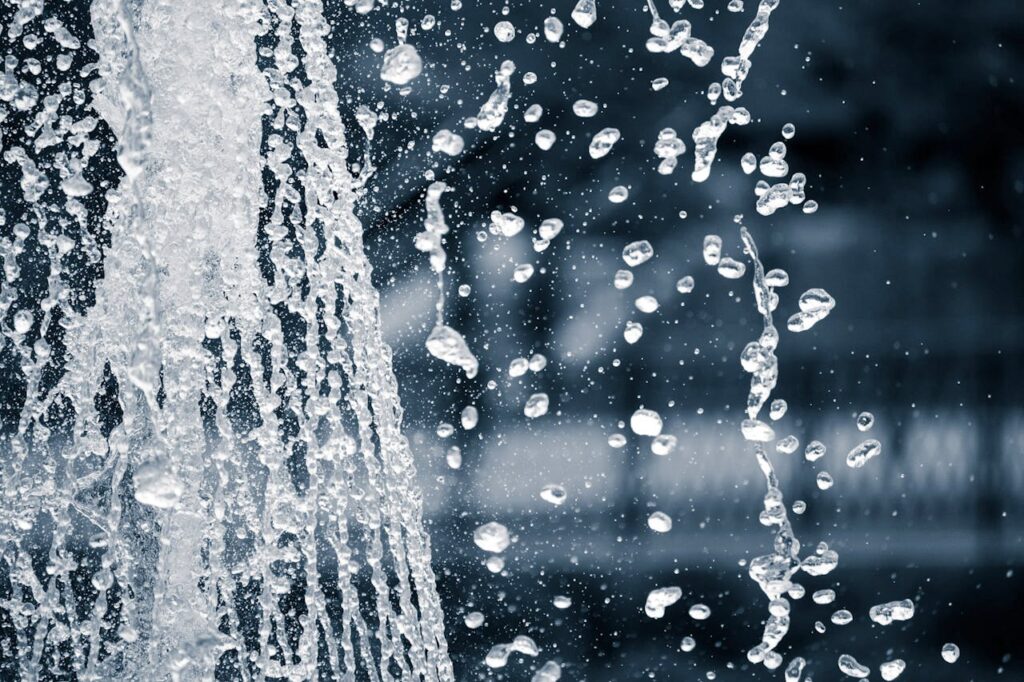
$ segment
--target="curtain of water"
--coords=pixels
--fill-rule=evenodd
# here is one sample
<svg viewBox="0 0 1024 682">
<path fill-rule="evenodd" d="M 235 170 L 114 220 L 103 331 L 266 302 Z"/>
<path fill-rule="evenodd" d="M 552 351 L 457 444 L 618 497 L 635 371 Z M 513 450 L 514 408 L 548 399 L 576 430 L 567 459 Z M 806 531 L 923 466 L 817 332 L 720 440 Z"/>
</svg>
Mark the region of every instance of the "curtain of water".
<svg viewBox="0 0 1024 682">
<path fill-rule="evenodd" d="M 86 46 L 61 23 L 61 9 L 23 0 L 5 28 L 12 38 L 42 22 L 77 63 L 40 79 L 52 96 L 15 82 L 24 127 L 12 116 L 5 156 L 20 165 L 25 210 L 11 240 L 4 240 L 6 342 L 20 358 L 16 372 L 26 394 L 17 423 L 4 439 L 3 610 L 12 637 L 3 654 L 14 676 L 28 681 L 69 674 L 81 679 L 288 679 L 453 680 L 409 445 L 402 433 L 402 412 L 354 205 L 355 191 L 325 38 L 330 29 L 319 0 L 181 2 L 94 0 L 90 9 L 93 40 Z M 29 248 L 43 256 L 49 273 L 38 300 L 14 299 L 19 259 Z M 75 307 L 63 264 L 80 251 L 96 265 L 95 300 Z M 88 161 L 116 154 L 120 181 L 111 187 Z M 48 147 L 62 151 L 57 163 L 42 162 Z M 44 111 L 38 126 L 27 112 Z"/>
</svg>

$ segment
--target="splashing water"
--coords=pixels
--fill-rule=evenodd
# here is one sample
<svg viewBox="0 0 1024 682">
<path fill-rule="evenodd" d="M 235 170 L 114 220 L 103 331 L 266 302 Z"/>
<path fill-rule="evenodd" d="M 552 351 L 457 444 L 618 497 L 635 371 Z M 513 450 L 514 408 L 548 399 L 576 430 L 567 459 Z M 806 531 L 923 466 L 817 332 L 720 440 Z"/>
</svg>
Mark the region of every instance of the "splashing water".
<svg viewBox="0 0 1024 682">
<path fill-rule="evenodd" d="M 103 196 L 111 245 L 91 310 L 75 309 L 62 282 L 59 251 L 93 239 L 84 229 L 64 233 L 39 210 L 25 215 L 27 232 L 52 245 L 48 291 L 34 315 L 35 334 L 17 318 L 13 327 L 29 392 L 17 431 L 3 441 L 5 506 L 0 521 L 14 596 L 4 604 L 15 619 L 18 671 L 22 679 L 38 679 L 43 672 L 74 669 L 80 679 L 211 679 L 215 667 L 245 678 L 312 679 L 322 664 L 347 679 L 388 670 L 387 679 L 453 680 L 411 454 L 401 430 L 401 409 L 358 222 L 351 212 L 357 185 L 346 164 L 347 150 L 325 37 L 329 30 L 319 0 L 186 4 L 148 0 L 134 14 L 115 0 L 95 0 L 90 7 L 96 64 L 89 97 L 72 102 L 79 137 L 66 139 L 69 177 L 42 199 L 84 227 L 87 212 L 80 198 L 101 193 L 89 180 L 89 156 L 111 152 L 106 131 L 114 131 L 122 181 Z M 411 46 L 401 45 L 387 54 L 381 77 L 401 85 L 418 76 L 421 62 Z M 48 181 L 22 146 L 23 199 L 30 204 L 43 198 Z M 55 375 L 38 340 L 59 326 L 66 332 L 64 359 Z M 70 407 L 76 427 L 63 439 L 48 438 L 46 413 Z M 49 535 L 45 573 L 33 568 L 33 537 Z M 50 20 L 40 2 L 35 13 L 15 21 Z M 86 563 L 77 566 L 72 554 L 88 546 Z M 266 261 L 258 261 L 257 239 L 268 245 Z M 75 587 L 85 569 L 93 590 Z M 299 67 L 302 81 L 287 77 Z"/>
</svg>

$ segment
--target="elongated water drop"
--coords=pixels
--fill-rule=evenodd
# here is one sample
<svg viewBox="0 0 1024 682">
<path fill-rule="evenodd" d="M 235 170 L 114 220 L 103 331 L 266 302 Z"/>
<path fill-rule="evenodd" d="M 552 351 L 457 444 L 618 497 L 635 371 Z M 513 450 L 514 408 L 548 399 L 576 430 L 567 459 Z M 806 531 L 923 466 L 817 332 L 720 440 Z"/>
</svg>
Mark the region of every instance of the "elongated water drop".
<svg viewBox="0 0 1024 682">
<path fill-rule="evenodd" d="M 659 619 L 663 617 L 665 613 L 665 609 L 679 601 L 682 596 L 682 592 L 681 588 L 675 586 L 653 589 L 648 595 L 645 604 L 645 612 L 648 617 L 655 619 Z"/>
<path fill-rule="evenodd" d="M 874 439 L 870 439 L 864 441 L 851 449 L 846 458 L 846 464 L 851 468 L 861 468 L 869 461 L 881 453 L 881 443 Z"/>
<path fill-rule="evenodd" d="M 650 295 L 647 295 L 636 298 L 635 302 L 635 307 L 641 312 L 649 314 L 654 312 L 659 308 L 659 303 L 655 297 Z"/>
<path fill-rule="evenodd" d="M 479 413 L 476 407 L 472 405 L 467 405 L 461 412 L 460 419 L 463 429 L 468 430 L 474 429 L 477 425 L 479 418 Z"/>
<path fill-rule="evenodd" d="M 695 620 L 705 620 L 709 618 L 711 614 L 711 610 L 707 605 L 700 603 L 693 605 L 689 608 L 688 615 Z"/>
<path fill-rule="evenodd" d="M 869 616 L 872 621 L 881 625 L 888 625 L 895 621 L 905 621 L 913 618 L 915 611 L 914 602 L 909 599 L 905 599 L 872 606 L 869 611 Z"/>
<path fill-rule="evenodd" d="M 621 137 L 621 133 L 618 129 L 609 127 L 603 129 L 594 135 L 588 149 L 589 155 L 594 159 L 600 159 L 608 154 Z"/>
<path fill-rule="evenodd" d="M 848 676 L 860 679 L 866 678 L 870 673 L 870 669 L 865 666 L 860 664 L 854 657 L 848 654 L 842 654 L 838 660 L 838 666 L 841 671 Z"/>
<path fill-rule="evenodd" d="M 558 506 L 562 505 L 567 500 L 567 494 L 566 490 L 563 486 L 556 484 L 548 484 L 543 487 L 540 492 L 541 499 L 553 505 Z"/>
</svg>

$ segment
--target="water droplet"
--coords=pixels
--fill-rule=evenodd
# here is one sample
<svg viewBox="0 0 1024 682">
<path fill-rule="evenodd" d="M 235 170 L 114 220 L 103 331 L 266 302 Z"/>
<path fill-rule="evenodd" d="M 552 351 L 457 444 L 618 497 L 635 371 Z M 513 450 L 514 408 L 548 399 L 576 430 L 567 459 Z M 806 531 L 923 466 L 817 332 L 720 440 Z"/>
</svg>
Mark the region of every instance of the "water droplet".
<svg viewBox="0 0 1024 682">
<path fill-rule="evenodd" d="M 464 139 L 459 135 L 447 129 L 441 129 L 432 137 L 432 152 L 442 152 L 450 156 L 455 156 L 461 153 L 464 148 Z"/>
<path fill-rule="evenodd" d="M 772 269 L 765 274 L 765 284 L 770 287 L 774 288 L 787 286 L 789 283 L 789 277 L 786 271 L 779 269 Z"/>
<path fill-rule="evenodd" d="M 823 289 L 817 288 L 808 290 L 801 295 L 799 301 L 800 312 L 790 317 L 787 323 L 787 328 L 792 332 L 801 332 L 809 329 L 826 317 L 835 306 L 835 299 Z"/>
<path fill-rule="evenodd" d="M 831 617 L 831 621 L 833 624 L 842 626 L 850 623 L 853 619 L 853 614 L 848 610 L 842 609 L 834 612 Z"/>
<path fill-rule="evenodd" d="M 578 0 L 578 1 L 571 13 L 571 18 L 582 28 L 587 29 L 595 23 L 597 16 L 596 0 Z"/>
<path fill-rule="evenodd" d="M 549 218 L 542 221 L 538 229 L 538 234 L 541 239 L 549 241 L 552 240 L 559 235 L 564 226 L 563 220 L 556 218 Z"/>
<path fill-rule="evenodd" d="M 523 375 L 529 370 L 529 364 L 527 358 L 515 358 L 510 363 L 508 372 L 511 377 L 518 377 Z"/>
<path fill-rule="evenodd" d="M 816 476 L 816 485 L 821 490 L 828 490 L 833 486 L 834 482 L 833 477 L 826 471 L 821 471 Z"/>
<path fill-rule="evenodd" d="M 858 414 L 856 420 L 856 424 L 859 431 L 865 432 L 871 429 L 874 423 L 874 416 L 871 412 L 865 411 Z"/>
<path fill-rule="evenodd" d="M 630 287 L 634 280 L 633 272 L 626 270 L 618 270 L 615 274 L 613 281 L 613 284 L 616 289 L 623 290 Z"/>
<path fill-rule="evenodd" d="M 530 279 L 534 273 L 534 265 L 527 263 L 523 264 L 520 264 L 515 267 L 513 274 L 513 280 L 517 283 L 523 284 Z"/>
<path fill-rule="evenodd" d="M 745 419 L 741 424 L 741 433 L 746 440 L 756 442 L 767 442 L 775 439 L 775 433 L 771 426 L 762 421 L 755 419 Z"/>
<path fill-rule="evenodd" d="M 602 158 L 608 154 L 621 137 L 620 131 L 615 128 L 605 128 L 594 135 L 588 149 L 591 158 L 596 159 Z"/>
<path fill-rule="evenodd" d="M 630 426 L 632 431 L 638 435 L 645 436 L 657 436 L 661 433 L 663 425 L 662 420 L 659 414 L 653 410 L 640 408 L 636 410 L 632 415 L 630 419 Z"/>
<path fill-rule="evenodd" d="M 648 518 L 648 526 L 654 531 L 658 533 L 668 533 L 672 528 L 672 519 L 666 513 L 659 511 L 654 511 Z"/>
<path fill-rule="evenodd" d="M 740 279 L 745 273 L 746 266 L 741 262 L 735 260 L 730 257 L 725 257 L 720 259 L 717 270 L 720 275 L 728 279 Z"/>
<path fill-rule="evenodd" d="M 94 588 L 99 591 L 105 591 L 110 589 L 114 583 L 114 574 L 107 568 L 102 568 L 92 576 L 91 581 Z"/>
<path fill-rule="evenodd" d="M 826 446 L 818 440 L 812 440 L 806 445 L 804 455 L 806 460 L 812 462 L 819 460 L 826 454 Z"/>
<path fill-rule="evenodd" d="M 30 331 L 34 322 L 33 314 L 29 310 L 21 309 L 13 317 L 13 326 L 15 333 L 24 334 Z"/>
<path fill-rule="evenodd" d="M 474 611 L 467 614 L 464 619 L 464 622 L 467 628 L 472 629 L 476 629 L 482 626 L 485 621 L 484 615 L 478 611 Z"/>
<path fill-rule="evenodd" d="M 549 396 L 545 393 L 535 393 L 530 396 L 524 407 L 524 412 L 525 416 L 532 419 L 540 417 L 547 414 L 549 406 Z"/>
<path fill-rule="evenodd" d="M 666 456 L 672 453 L 677 448 L 677 439 L 674 435 L 666 434 L 660 434 L 653 439 L 651 443 L 651 450 L 653 454 L 660 456 Z"/>
<path fill-rule="evenodd" d="M 598 113 L 598 105 L 592 101 L 584 99 L 578 99 L 573 104 L 572 108 L 575 115 L 582 118 L 588 118 L 592 117 Z"/>
<path fill-rule="evenodd" d="M 694 278 L 691 276 L 684 276 L 677 281 L 676 286 L 677 292 L 681 294 L 687 294 L 693 291 L 695 284 Z"/>
<path fill-rule="evenodd" d="M 561 678 L 561 667 L 556 661 L 548 661 L 531 677 L 531 682 L 558 682 Z"/>
<path fill-rule="evenodd" d="M 655 619 L 659 619 L 664 616 L 666 608 L 676 603 L 681 598 L 682 594 L 681 588 L 674 586 L 653 589 L 648 595 L 645 604 L 645 612 L 648 617 Z"/>
<path fill-rule="evenodd" d="M 782 454 L 791 454 L 796 451 L 799 445 L 798 439 L 794 435 L 790 435 L 779 440 L 776 444 L 776 451 Z"/>
<path fill-rule="evenodd" d="M 472 430 L 478 425 L 479 413 L 476 407 L 468 404 L 461 412 L 460 418 L 463 429 L 467 430 Z"/>
<path fill-rule="evenodd" d="M 553 604 L 556 608 L 561 609 L 567 609 L 572 605 L 572 601 L 570 597 L 562 595 L 556 595 L 553 600 Z"/>
<path fill-rule="evenodd" d="M 469 379 L 476 376 L 479 366 L 477 359 L 469 349 L 465 340 L 459 332 L 445 325 L 437 325 L 432 331 L 426 342 L 426 348 L 431 355 L 443 361 L 460 367 Z"/>
<path fill-rule="evenodd" d="M 703 248 L 703 257 L 706 264 L 712 266 L 718 266 L 721 256 L 722 241 L 720 237 L 716 235 L 708 235 L 704 237 Z"/>
<path fill-rule="evenodd" d="M 752 174 L 757 168 L 757 160 L 755 154 L 748 152 L 741 157 L 741 168 L 744 173 L 748 175 Z"/>
<path fill-rule="evenodd" d="M 657 299 L 653 296 L 649 295 L 645 295 L 637 298 L 635 301 L 635 307 L 641 312 L 649 314 L 655 312 L 659 306 Z"/>
<path fill-rule="evenodd" d="M 511 652 L 511 647 L 507 644 L 497 644 L 492 647 L 485 657 L 485 664 L 491 668 L 499 668 L 504 667 L 507 663 L 508 657 Z"/>
<path fill-rule="evenodd" d="M 620 185 L 614 187 L 609 191 L 608 198 L 610 202 L 618 204 L 625 202 L 629 195 L 629 191 L 627 187 Z"/>
<path fill-rule="evenodd" d="M 474 543 L 481 549 L 485 551 L 497 554 L 503 552 L 510 545 L 510 539 L 508 530 L 503 524 L 496 522 L 489 522 L 478 527 L 474 530 L 473 537 Z"/>
<path fill-rule="evenodd" d="M 709 618 L 711 614 L 711 610 L 707 605 L 700 603 L 692 605 L 689 609 L 688 615 L 695 620 L 701 621 Z"/>
<path fill-rule="evenodd" d="M 846 464 L 851 468 L 861 468 L 870 460 L 878 456 L 881 452 L 881 443 L 874 439 L 868 439 L 854 447 L 848 454 L 846 458 Z"/>
<path fill-rule="evenodd" d="M 848 676 L 860 679 L 866 678 L 870 673 L 870 669 L 862 665 L 852 656 L 848 654 L 842 654 L 838 660 L 838 666 L 841 671 Z"/>
<path fill-rule="evenodd" d="M 379 76 L 386 81 L 398 85 L 405 85 L 420 75 L 422 68 L 422 61 L 415 48 L 411 45 L 403 43 L 387 51 L 384 57 L 384 61 Z"/>
<path fill-rule="evenodd" d="M 948 663 L 954 663 L 959 659 L 960 653 L 959 647 L 953 643 L 945 643 L 941 650 L 941 655 L 944 661 Z"/>
<path fill-rule="evenodd" d="M 510 42 L 514 39 L 516 31 L 514 25 L 508 21 L 499 21 L 493 28 L 493 33 L 499 42 L 506 43 Z"/>
<path fill-rule="evenodd" d="M 631 267 L 635 267 L 649 260 L 654 254 L 654 249 L 648 240 L 641 240 L 635 241 L 625 246 L 622 252 L 622 257 L 626 264 Z"/>
<path fill-rule="evenodd" d="M 815 604 L 826 605 L 834 602 L 836 595 L 835 591 L 831 589 L 822 589 L 813 593 L 812 598 Z"/>
<path fill-rule="evenodd" d="M 690 652 L 694 650 L 696 646 L 696 643 L 693 637 L 687 636 L 682 638 L 680 645 L 680 649 L 684 652 Z"/>
<path fill-rule="evenodd" d="M 547 151 L 551 149 L 556 141 L 556 134 L 552 131 L 548 129 L 542 129 L 535 134 L 534 142 L 543 151 Z"/>
<path fill-rule="evenodd" d="M 913 618 L 915 611 L 914 603 L 909 599 L 905 599 L 881 604 L 873 606 L 869 609 L 869 616 L 872 621 L 884 626 L 888 625 L 895 621 L 905 621 Z"/>
<path fill-rule="evenodd" d="M 549 42 L 556 43 L 561 39 L 564 28 L 562 21 L 556 17 L 550 16 L 545 19 L 543 26 L 545 38 Z"/>
<path fill-rule="evenodd" d="M 906 663 L 901 659 L 894 659 L 880 664 L 879 671 L 882 678 L 885 682 L 891 682 L 896 679 L 902 674 L 906 667 Z"/>
<path fill-rule="evenodd" d="M 548 484 L 543 487 L 540 492 L 541 499 L 555 506 L 560 506 L 567 500 L 567 493 L 564 487 L 556 484 Z"/>
<path fill-rule="evenodd" d="M 625 341 L 630 344 L 634 344 L 639 341 L 643 334 L 643 328 L 641 324 L 637 322 L 630 321 L 626 323 L 623 333 Z"/>
</svg>

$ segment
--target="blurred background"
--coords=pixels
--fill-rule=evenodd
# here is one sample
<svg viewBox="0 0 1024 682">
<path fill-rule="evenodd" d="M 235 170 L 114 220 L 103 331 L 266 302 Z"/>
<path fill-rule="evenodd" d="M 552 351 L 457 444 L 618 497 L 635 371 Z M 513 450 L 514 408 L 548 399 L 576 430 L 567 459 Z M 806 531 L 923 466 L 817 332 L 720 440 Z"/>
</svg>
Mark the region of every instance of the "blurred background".
<svg viewBox="0 0 1024 682">
<path fill-rule="evenodd" d="M 563 665 L 566 679 L 720 679 L 781 678 L 745 661 L 745 649 L 759 641 L 767 602 L 740 563 L 771 550 L 771 533 L 758 522 L 764 481 L 738 430 L 748 382 L 737 355 L 760 328 L 748 281 L 722 279 L 700 256 L 705 234 L 722 235 L 725 254 L 743 260 L 735 215 L 753 232 L 766 268 L 782 267 L 791 275 L 776 317 L 780 328 L 804 289 L 823 286 L 839 302 L 829 318 L 804 334 L 781 333 L 779 396 L 790 404 L 775 432 L 800 439 L 797 454 L 773 454 L 788 502 L 806 500 L 807 513 L 791 517 L 808 553 L 821 540 L 840 553 L 839 569 L 827 577 L 801 579 L 809 591 L 833 586 L 839 594 L 833 606 L 794 601 L 792 629 L 780 651 L 811 658 L 814 678 L 837 679 L 836 656 L 849 652 L 871 667 L 894 656 L 908 661 L 907 679 L 960 680 L 1024 679 L 1021 576 L 1024 415 L 1022 404 L 1021 196 L 1024 191 L 1023 98 L 1018 80 L 1024 12 L 1011 0 L 963 6 L 947 2 L 838 4 L 783 0 L 756 55 L 739 104 L 752 111 L 752 125 L 727 129 L 709 181 L 691 183 L 693 128 L 715 111 L 703 93 L 756 11 L 728 12 L 724 0 L 678 13 L 658 2 L 663 19 L 685 18 L 717 50 L 712 65 L 700 70 L 679 54 L 651 54 L 644 48 L 651 17 L 643 3 L 599 3 L 599 21 L 586 32 L 568 19 L 572 3 L 469 3 L 457 14 L 439 7 L 437 28 L 413 33 L 427 67 L 410 94 L 367 92 L 380 60 L 364 48 L 372 36 L 389 35 L 391 15 L 376 24 L 341 13 L 337 32 L 342 94 L 355 104 L 380 101 L 393 120 L 378 127 L 372 154 L 378 168 L 362 207 L 382 306 L 425 491 L 451 643 L 462 679 L 528 679 L 532 658 L 492 672 L 481 661 L 492 644 L 525 632 Z M 483 367 L 473 381 L 427 355 L 423 344 L 433 322 L 434 278 L 411 242 L 424 217 L 423 190 L 436 177 L 453 186 L 442 200 L 449 221 L 448 322 L 463 332 Z M 738 160 L 747 151 L 763 156 L 786 122 L 797 127 L 785 159 L 808 178 L 807 196 L 822 207 L 811 216 L 791 206 L 766 219 L 754 211 L 754 176 L 743 175 Z M 503 59 L 515 60 L 510 114 L 494 135 L 461 128 L 494 88 L 492 73 Z M 501 575 L 491 575 L 471 537 L 473 527 L 496 519 L 516 536 Z M 663 458 L 627 428 L 630 414 L 641 405 L 657 410 L 680 445 Z M 624 244 L 648 239 L 656 251 L 624 292 L 611 286 Z M 664 127 L 673 127 L 689 147 L 674 175 L 658 175 L 652 145 Z M 904 597 L 917 602 L 915 619 L 881 629 L 866 618 L 869 605 Z M 684 598 L 659 621 L 642 614 L 647 591 L 669 584 L 682 587 Z M 867 435 L 881 440 L 884 454 L 859 471 L 844 465 L 845 452 Z M 443 127 L 465 135 L 466 151 L 456 158 L 427 153 L 431 134 Z M 528 229 L 510 240 L 487 232 L 494 209 L 518 212 Z M 550 216 L 567 227 L 545 252 L 535 254 L 526 233 Z M 585 151 L 591 136 L 607 125 L 623 135 L 609 157 L 594 162 Z M 533 421 L 522 416 L 526 397 L 539 390 L 551 396 L 550 414 Z M 548 358 L 545 370 L 511 378 L 509 363 L 539 353 Z M 561 45 L 544 41 L 541 22 L 553 12 L 567 25 Z M 559 508 L 540 500 L 539 490 L 551 482 L 565 486 L 569 499 Z M 799 454 L 812 438 L 827 444 L 829 454 L 812 465 Z M 482 415 L 475 431 L 458 429 L 459 411 L 472 403 Z M 646 517 L 657 509 L 674 519 L 671 533 L 649 530 Z M 574 117 L 570 105 L 581 97 L 600 104 L 594 119 Z M 501 44 L 490 31 L 502 19 L 517 27 L 515 40 Z M 621 337 L 627 320 L 642 321 L 645 335 L 633 346 Z M 558 141 L 545 153 L 532 142 L 541 127 L 555 131 Z M 632 303 L 645 293 L 658 297 L 660 310 L 645 316 Z M 698 623 L 685 613 L 695 601 L 710 605 L 713 617 Z M 956 642 L 964 653 L 954 666 L 939 657 L 944 642 Z M 865 409 L 876 417 L 870 434 L 858 433 L 853 418 Z M 852 625 L 834 626 L 828 617 L 840 607 L 855 613 Z M 471 610 L 486 614 L 485 626 L 470 631 L 461 620 Z M 675 281 L 686 274 L 696 278 L 693 294 L 676 294 Z M 525 285 L 512 280 L 520 262 L 537 268 Z M 836 486 L 823 492 L 814 483 L 819 470 L 833 474 Z M 628 200 L 615 205 L 606 196 L 616 184 L 629 188 Z M 545 110 L 538 123 L 525 123 L 522 113 L 534 102 Z M 446 451 L 460 447 L 462 468 L 447 468 Z M 437 437 L 440 423 L 456 424 L 454 437 Z M 606 443 L 614 432 L 628 436 L 621 450 Z M 552 607 L 554 595 L 571 596 L 570 609 Z M 697 640 L 694 652 L 680 652 L 681 636 Z M 650 86 L 659 76 L 670 81 L 660 92 Z"/>
<path fill-rule="evenodd" d="M 1021 208 L 1024 180 L 1024 95 L 1016 77 L 1024 63 L 1024 13 L 1016 0 L 829 3 L 781 0 L 736 104 L 751 110 L 751 125 L 727 128 L 708 182 L 692 183 L 692 130 L 715 111 L 704 93 L 757 11 L 753 0 L 737 13 L 720 0 L 674 12 L 667 0 L 655 2 L 665 20 L 686 19 L 717 54 L 703 70 L 679 54 L 651 54 L 645 47 L 652 18 L 645 3 L 598 0 L 598 21 L 587 31 L 570 21 L 573 0 L 393 3 L 359 16 L 345 0 L 326 1 L 353 164 L 368 158 L 375 167 L 357 210 L 363 223 L 426 503 L 449 640 L 459 680 L 528 680 L 544 660 L 558 660 L 565 680 L 738 680 L 782 678 L 746 661 L 746 651 L 760 640 L 768 601 L 747 575 L 746 562 L 771 551 L 772 532 L 758 523 L 765 483 L 739 428 L 749 383 L 738 354 L 762 329 L 748 278 L 727 280 L 702 261 L 704 235 L 721 235 L 724 254 L 747 263 L 739 239 L 739 223 L 751 229 L 766 268 L 784 268 L 791 276 L 775 318 L 780 329 L 807 288 L 826 288 L 838 303 L 829 317 L 804 334 L 781 333 L 778 396 L 790 404 L 775 433 L 800 439 L 795 454 L 772 454 L 787 502 L 806 501 L 806 513 L 791 516 L 806 555 L 821 541 L 840 553 L 839 567 L 827 577 L 799 577 L 807 590 L 836 589 L 834 605 L 794 601 L 792 627 L 779 653 L 807 657 L 815 680 L 838 679 L 836 657 L 847 652 L 875 669 L 884 659 L 906 659 L 905 680 L 1024 680 L 1024 587 L 1019 566 L 1024 553 L 1024 301 Z M 424 193 L 434 179 L 452 187 L 441 199 L 449 223 L 446 322 L 463 333 L 482 366 L 473 380 L 426 353 L 437 289 L 426 255 L 412 246 L 425 217 Z M 786 159 L 821 209 L 808 216 L 792 205 L 767 218 L 754 211 L 756 179 L 739 167 L 744 152 L 763 157 L 788 122 L 796 128 Z M 405 16 L 425 70 L 405 93 L 384 84 L 373 38 L 393 47 L 398 16 Z M 506 58 L 516 62 L 509 113 L 494 134 L 463 127 L 495 88 L 494 73 Z M 657 410 L 679 447 L 662 457 L 628 428 L 629 417 L 639 406 Z M 495 520 L 507 526 L 514 538 L 496 574 L 472 539 L 473 528 Z M 626 243 L 648 239 L 656 252 L 625 291 L 611 285 Z M 660 130 L 672 127 L 689 147 L 673 175 L 659 175 L 653 147 Z M 537 640 L 539 659 L 513 654 L 507 667 L 494 671 L 483 664 L 488 649 L 523 633 Z M 916 601 L 915 618 L 883 628 L 866 618 L 870 605 L 906 598 Z M 678 585 L 684 596 L 658 621 L 643 614 L 648 591 Z M 843 464 L 848 449 L 868 436 L 882 441 L 882 455 L 856 471 Z M 489 232 L 491 211 L 516 211 L 527 227 L 511 239 Z M 618 127 L 623 139 L 600 161 L 586 154 L 591 137 L 603 127 Z M 467 147 L 455 158 L 431 150 L 431 137 L 442 128 L 463 134 Z M 560 218 L 566 226 L 545 251 L 535 251 L 530 238 L 546 218 Z M 64 20 L 79 35 L 88 35 L 88 2 L 70 2 Z M 381 117 L 369 147 L 354 117 L 359 104 Z M 522 406 L 537 391 L 550 396 L 549 414 L 527 420 Z M 541 25 L 552 13 L 566 25 L 560 43 L 545 41 Z M 540 354 L 547 366 L 511 377 L 510 362 Z M 565 487 L 566 503 L 554 507 L 538 495 L 549 483 Z M 18 399 L 5 383 L 0 418 L 16 420 Z M 654 510 L 673 518 L 673 530 L 659 535 L 647 526 Z M 810 440 L 823 441 L 829 453 L 813 464 L 800 455 Z M 574 116 L 571 104 L 581 97 L 599 104 L 593 119 Z M 6 164 L 0 198 L 15 197 L 16 167 Z M 645 334 L 635 345 L 622 339 L 626 321 L 642 321 Z M 459 414 L 469 404 L 480 410 L 476 429 L 461 428 Z M 939 656 L 944 642 L 958 643 L 963 655 L 951 666 Z M 492 30 L 498 21 L 511 21 L 516 37 L 501 43 Z M 657 312 L 644 315 L 633 304 L 643 294 L 659 299 Z M 866 410 L 876 418 L 868 435 L 857 431 L 854 417 Z M 711 618 L 696 622 L 686 610 L 697 602 L 710 606 Z M 558 136 L 549 152 L 533 143 L 542 128 Z M 97 157 L 98 173 L 118 174 L 111 153 Z M 3 381 L 18 362 L 7 347 L 0 358 Z M 621 184 L 630 190 L 624 203 L 609 202 L 608 191 Z M 676 280 L 688 275 L 696 281 L 691 294 L 677 293 Z M 830 622 L 836 608 L 855 614 L 849 626 Z M 536 269 L 524 284 L 512 279 L 517 264 Z M 463 621 L 474 610 L 484 614 L 484 625 L 470 630 Z M 836 483 L 826 491 L 814 482 L 826 470 Z M 538 122 L 523 120 L 533 103 L 544 109 Z M 98 221 L 106 208 L 99 194 L 89 213 Z M 462 456 L 457 470 L 447 464 L 453 446 Z M 697 641 L 693 652 L 679 650 L 685 635 Z M 608 445 L 613 433 L 626 436 L 622 448 Z"/>
</svg>

